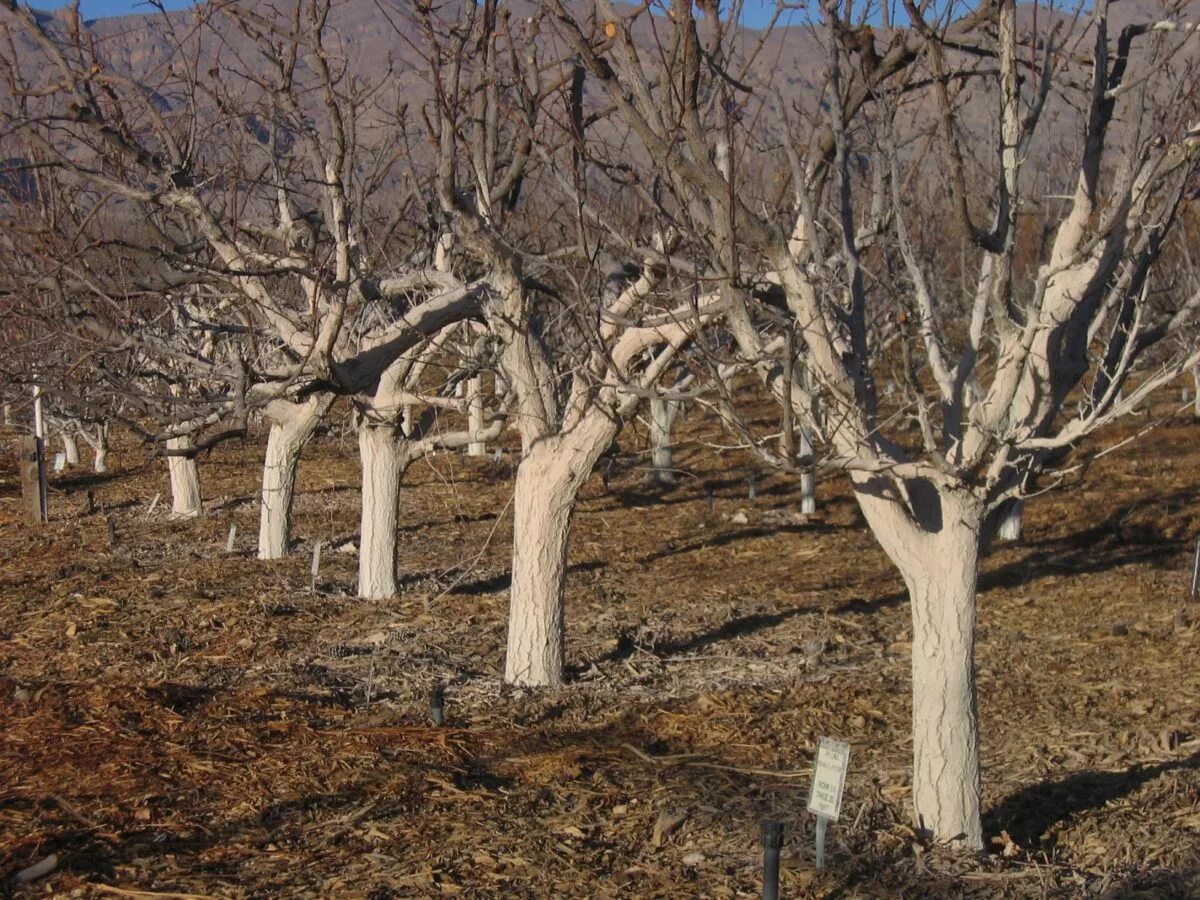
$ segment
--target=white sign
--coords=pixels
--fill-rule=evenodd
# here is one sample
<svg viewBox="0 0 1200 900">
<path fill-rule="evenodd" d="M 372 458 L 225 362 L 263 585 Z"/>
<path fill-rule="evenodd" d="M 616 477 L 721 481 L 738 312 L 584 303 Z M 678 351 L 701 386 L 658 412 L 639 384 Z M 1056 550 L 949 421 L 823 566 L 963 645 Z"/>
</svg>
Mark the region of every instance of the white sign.
<svg viewBox="0 0 1200 900">
<path fill-rule="evenodd" d="M 837 820 L 840 813 L 843 793 L 850 755 L 850 744 L 822 736 L 819 743 L 811 792 L 807 808 L 811 813 L 829 820 Z"/>
<path fill-rule="evenodd" d="M 53 466 L 55 472 L 60 472 L 65 470 L 67 462 L 66 461 L 66 452 L 59 452 L 55 454 Z"/>
</svg>

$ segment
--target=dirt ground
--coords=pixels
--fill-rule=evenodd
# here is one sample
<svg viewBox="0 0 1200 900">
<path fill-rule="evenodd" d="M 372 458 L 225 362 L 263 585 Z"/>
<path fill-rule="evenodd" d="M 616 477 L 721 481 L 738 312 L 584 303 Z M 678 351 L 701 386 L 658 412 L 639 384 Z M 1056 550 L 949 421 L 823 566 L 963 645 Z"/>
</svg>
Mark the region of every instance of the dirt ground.
<svg viewBox="0 0 1200 900">
<path fill-rule="evenodd" d="M 757 897 L 761 889 L 760 821 L 773 816 L 786 822 L 784 897 L 1200 897 L 1200 606 L 1187 603 L 1194 541 L 1200 526 L 1200 424 L 1183 414 L 1072 475 L 1070 486 L 1031 501 L 1024 540 L 989 555 L 982 583 L 978 656 L 987 832 L 993 852 L 965 857 L 922 846 L 909 824 L 909 621 L 903 588 L 838 479 L 821 481 L 819 514 L 801 518 L 794 480 L 760 474 L 751 503 L 744 459 L 702 447 L 723 437 L 693 421 L 675 489 L 648 488 L 639 433 L 622 435 L 623 455 L 586 485 L 574 532 L 568 598 L 569 686 L 544 693 L 502 687 L 513 462 L 438 456 L 410 469 L 402 496 L 401 597 L 380 604 L 355 600 L 358 470 L 353 439 L 323 438 L 302 463 L 294 557 L 274 564 L 254 560 L 258 444 L 227 445 L 201 460 L 207 515 L 175 522 L 151 498 L 168 490 L 164 463 L 118 447 L 112 475 L 65 472 L 51 479 L 52 524 L 39 529 L 22 526 L 10 434 L 0 465 L 0 878 L 56 854 L 57 868 L 15 895 L 90 897 Z M 843 819 L 831 827 L 828 868 L 813 868 L 813 820 L 805 811 L 816 739 L 825 734 L 853 744 Z M 446 684 L 446 726 L 430 723 L 430 691 Z M 308 583 L 312 544 L 325 542 L 316 592 Z M 1149 424 L 1144 416 L 1103 439 L 1109 445 Z M 231 523 L 239 526 L 234 553 L 224 550 Z"/>
</svg>

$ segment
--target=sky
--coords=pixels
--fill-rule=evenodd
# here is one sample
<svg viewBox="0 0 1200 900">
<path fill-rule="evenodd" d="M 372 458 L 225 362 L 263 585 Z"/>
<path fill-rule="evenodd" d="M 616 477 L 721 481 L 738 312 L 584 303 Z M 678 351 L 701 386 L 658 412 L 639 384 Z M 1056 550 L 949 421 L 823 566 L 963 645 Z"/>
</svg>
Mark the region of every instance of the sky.
<svg viewBox="0 0 1200 900">
<path fill-rule="evenodd" d="M 85 19 L 126 14 L 133 12 L 149 12 L 153 9 L 143 0 L 82 0 L 81 10 Z M 752 27 L 762 26 L 768 23 L 775 8 L 775 0 L 745 0 L 744 22 Z M 37 8 L 51 8 L 69 5 L 55 0 L 34 0 L 29 4 Z M 165 4 L 168 9 L 181 9 L 193 5 L 192 0 L 166 0 Z"/>
<path fill-rule="evenodd" d="M 144 13 L 153 11 L 152 7 L 143 0 L 84 0 L 81 4 L 81 11 L 85 19 L 97 18 L 139 12 Z M 188 0 L 168 0 L 165 4 L 168 9 L 182 9 L 194 4 Z M 68 3 L 40 2 L 34 1 L 29 4 L 36 8 L 50 9 L 69 5 Z"/>
</svg>

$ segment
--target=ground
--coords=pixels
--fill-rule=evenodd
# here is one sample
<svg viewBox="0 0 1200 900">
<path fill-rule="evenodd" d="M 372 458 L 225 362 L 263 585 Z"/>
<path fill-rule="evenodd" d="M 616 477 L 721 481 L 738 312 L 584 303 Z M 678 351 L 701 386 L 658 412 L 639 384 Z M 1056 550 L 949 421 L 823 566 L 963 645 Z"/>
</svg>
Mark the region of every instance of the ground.
<svg viewBox="0 0 1200 900">
<path fill-rule="evenodd" d="M 412 897 L 757 897 L 761 891 L 760 823 L 771 816 L 787 823 L 781 893 L 786 897 L 1200 897 L 1200 624 L 1200 606 L 1189 603 L 1193 542 L 1200 527 L 1200 426 L 1183 414 L 1071 474 L 1068 485 L 1030 502 L 1024 539 L 987 557 L 981 595 L 978 657 L 988 855 L 966 857 L 923 846 L 910 826 L 909 623 L 903 584 L 872 540 L 840 480 L 822 480 L 818 515 L 800 517 L 794 479 L 759 474 L 751 503 L 744 458 L 702 446 L 723 438 L 691 422 L 677 488 L 649 488 L 634 432 L 586 486 L 574 528 L 568 589 L 569 686 L 552 692 L 512 691 L 501 686 L 513 461 L 439 456 L 410 469 L 402 499 L 402 596 L 379 604 L 353 599 L 358 473 L 353 437 L 324 436 L 302 464 L 294 556 L 274 564 L 254 560 L 258 442 L 228 444 L 201 460 L 207 515 L 174 522 L 154 495 L 168 491 L 164 464 L 120 446 L 108 477 L 68 471 L 52 478 L 50 525 L 21 525 L 13 440 L 4 440 L 0 477 L 0 878 L 55 855 L 53 872 L 15 891 L 19 896 Z M 805 811 L 814 747 L 822 734 L 851 742 L 853 750 L 842 819 L 830 828 L 828 867 L 813 867 L 813 820 Z M 446 725 L 431 723 L 430 691 L 445 684 Z M 1103 438 L 1110 445 L 1150 425 L 1146 414 Z M 308 576 L 314 541 L 324 542 L 315 593 Z M 239 526 L 233 553 L 225 552 L 231 523 Z"/>
</svg>

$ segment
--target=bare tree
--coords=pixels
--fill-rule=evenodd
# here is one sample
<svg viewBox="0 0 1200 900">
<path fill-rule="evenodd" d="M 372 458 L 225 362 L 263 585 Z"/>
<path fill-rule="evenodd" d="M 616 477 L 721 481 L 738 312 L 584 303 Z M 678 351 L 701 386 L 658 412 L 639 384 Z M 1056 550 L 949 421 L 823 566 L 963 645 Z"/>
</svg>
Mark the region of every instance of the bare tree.
<svg viewBox="0 0 1200 900">
<path fill-rule="evenodd" d="M 1062 22 L 1022 44 L 1012 0 L 983 4 L 961 21 L 925 22 L 923 8 L 906 3 L 911 26 L 879 36 L 849 20 L 849 6 L 827 5 L 813 34 L 827 59 L 822 93 L 807 110 L 786 102 L 730 51 L 722 23 L 695 20 L 687 4 L 672 4 L 669 49 L 654 67 L 643 61 L 628 35 L 628 19 L 604 0 L 597 7 L 619 37 L 611 44 L 596 43 L 560 3 L 552 7 L 573 47 L 681 196 L 689 197 L 694 232 L 711 234 L 737 345 L 809 427 L 826 464 L 846 471 L 870 527 L 905 579 L 913 612 L 914 804 L 919 828 L 937 840 L 981 847 L 979 745 L 974 672 L 974 630 L 979 562 L 1003 505 L 1024 493 L 1030 477 L 1198 360 L 1190 326 L 1200 298 L 1151 299 L 1150 278 L 1191 184 L 1200 145 L 1189 122 L 1195 88 L 1191 28 L 1169 21 L 1133 24 L 1110 36 L 1108 4 L 1098 2 L 1079 29 Z M 1026 165 L 1053 89 L 1084 110 L 1072 157 L 1038 158 L 1073 182 L 1067 202 L 1055 206 L 1051 241 L 1030 265 L 1018 261 L 1018 212 L 1041 199 L 1028 194 Z M 917 240 L 910 193 L 932 181 L 951 197 L 954 219 L 971 241 L 972 282 L 944 281 Z M 753 323 L 755 278 L 776 283 L 814 381 L 788 380 Z M 785 159 L 794 205 L 768 204 L 737 173 L 771 166 L 760 123 L 768 117 L 785 130 Z M 918 442 L 880 402 L 874 379 L 897 358 L 908 380 Z M 1082 89 L 1069 50 L 1084 32 L 1094 55 Z M 968 118 L 985 103 L 994 111 L 994 138 Z"/>
</svg>

